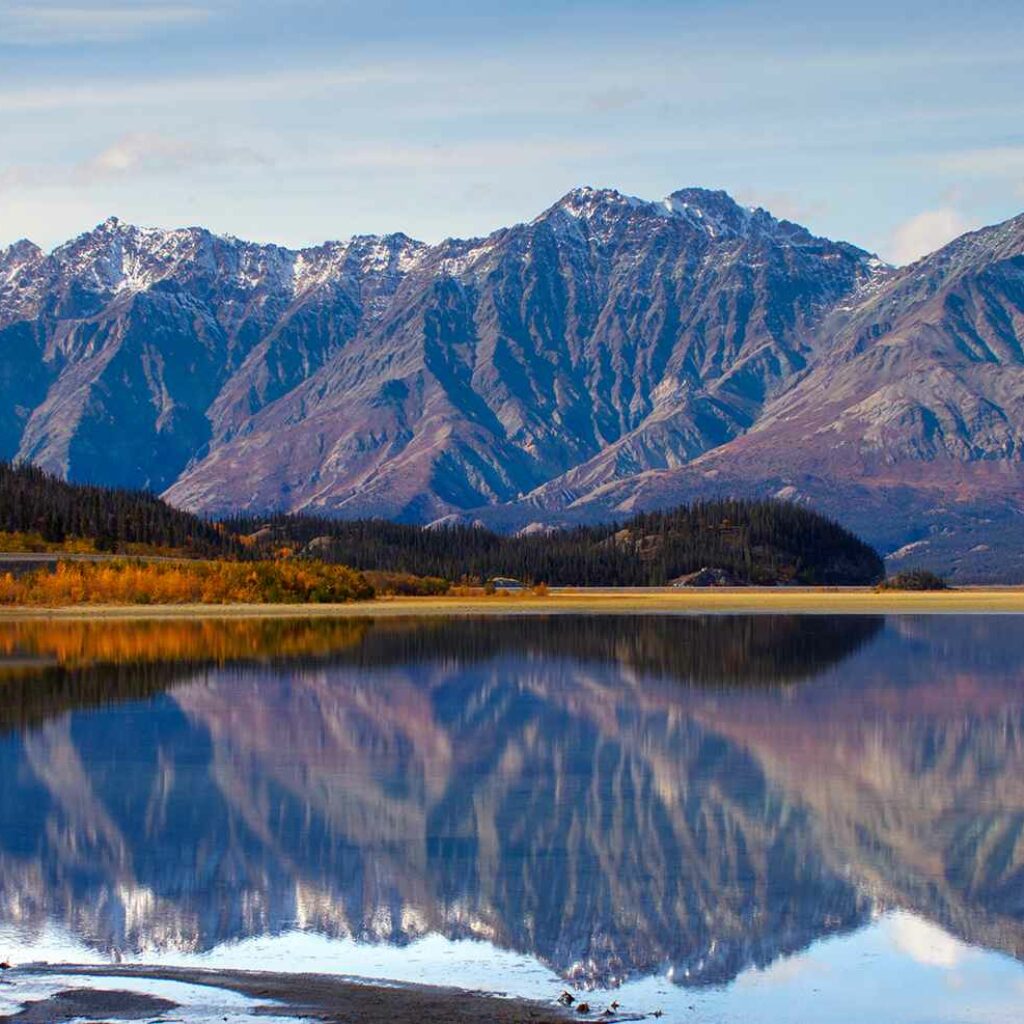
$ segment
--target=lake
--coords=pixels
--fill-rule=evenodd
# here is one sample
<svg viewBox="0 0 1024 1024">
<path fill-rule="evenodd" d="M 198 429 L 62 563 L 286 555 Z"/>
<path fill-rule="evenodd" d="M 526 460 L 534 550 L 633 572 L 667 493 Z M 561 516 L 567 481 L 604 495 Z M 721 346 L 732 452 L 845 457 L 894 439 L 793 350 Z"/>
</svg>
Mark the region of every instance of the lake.
<svg viewBox="0 0 1024 1024">
<path fill-rule="evenodd" d="M 721 616 L 527 616 L 485 619 L 68 621 L 0 622 L 0 958 L 78 962 L 133 961 L 321 972 L 460 986 L 551 1000 L 566 987 L 598 1009 L 614 999 L 633 1012 L 665 1011 L 666 1019 L 722 1022 L 1018 1022 L 1024 991 L 1024 633 L 1016 616 Z"/>
</svg>

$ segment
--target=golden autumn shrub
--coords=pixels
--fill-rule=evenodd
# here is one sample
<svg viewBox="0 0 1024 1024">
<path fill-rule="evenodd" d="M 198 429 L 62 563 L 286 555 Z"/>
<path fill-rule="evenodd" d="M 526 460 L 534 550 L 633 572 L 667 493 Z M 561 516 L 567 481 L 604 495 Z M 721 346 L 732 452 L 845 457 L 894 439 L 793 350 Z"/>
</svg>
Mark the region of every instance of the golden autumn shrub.
<svg viewBox="0 0 1024 1024">
<path fill-rule="evenodd" d="M 347 567 L 312 561 L 273 562 L 181 561 L 158 562 L 120 559 L 100 562 L 59 562 L 53 571 L 42 569 L 14 579 L 9 573 L 0 578 L 0 604 L 12 605 L 55 606 L 74 604 L 133 604 L 338 603 L 372 598 L 375 590 L 362 574 Z"/>
<path fill-rule="evenodd" d="M 368 629 L 366 620 L 355 618 L 257 618 L 191 618 L 109 620 L 88 618 L 61 620 L 35 618 L 0 622 L 0 657 L 8 661 L 26 657 L 40 659 L 46 666 L 51 659 L 63 668 L 76 669 L 99 664 L 131 664 L 188 660 L 221 663 L 271 657 L 324 656 L 360 643 Z M 0 681 L 11 673 L 0 671 Z"/>
</svg>

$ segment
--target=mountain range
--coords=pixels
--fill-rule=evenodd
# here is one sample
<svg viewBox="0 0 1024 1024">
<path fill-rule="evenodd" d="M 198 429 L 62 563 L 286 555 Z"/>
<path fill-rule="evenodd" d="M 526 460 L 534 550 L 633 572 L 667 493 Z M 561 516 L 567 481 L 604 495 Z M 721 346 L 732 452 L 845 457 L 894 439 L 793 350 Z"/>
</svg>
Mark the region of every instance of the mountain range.
<svg viewBox="0 0 1024 1024">
<path fill-rule="evenodd" d="M 72 480 L 151 488 L 179 506 L 207 513 L 301 511 L 348 517 L 379 515 L 410 522 L 477 521 L 502 529 L 613 519 L 699 497 L 772 495 L 811 504 L 857 531 L 901 567 L 921 562 L 964 580 L 1024 578 L 1022 463 L 1024 421 L 1024 216 L 971 234 L 906 268 L 896 269 L 855 246 L 816 237 L 803 227 L 739 205 L 723 192 L 687 188 L 655 203 L 608 191 L 581 187 L 532 220 L 480 238 L 426 245 L 401 234 L 358 237 L 298 251 L 218 236 L 199 228 L 166 231 L 134 227 L 112 219 L 48 254 L 26 240 L 0 251 L 0 457 L 31 461 Z"/>
</svg>

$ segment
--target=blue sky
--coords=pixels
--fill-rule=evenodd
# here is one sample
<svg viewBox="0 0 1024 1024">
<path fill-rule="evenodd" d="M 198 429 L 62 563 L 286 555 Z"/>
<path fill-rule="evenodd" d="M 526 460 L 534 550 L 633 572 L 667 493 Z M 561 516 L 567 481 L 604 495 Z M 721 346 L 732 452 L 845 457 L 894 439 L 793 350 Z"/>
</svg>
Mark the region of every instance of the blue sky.
<svg viewBox="0 0 1024 1024">
<path fill-rule="evenodd" d="M 903 263 L 967 229 L 1024 211 L 1024 17 L 1018 0 L 968 3 L 864 0 L 858 4 L 783 0 L 773 3 L 703 2 L 429 2 L 338 0 L 0 0 L 0 245 L 27 236 L 48 248 L 112 215 L 150 226 L 198 224 L 243 237 L 297 246 L 360 233 L 400 230 L 432 242 L 448 235 L 477 235 L 535 215 L 576 184 L 607 186 L 652 199 L 689 184 L 726 189 L 738 198 Z"/>
</svg>

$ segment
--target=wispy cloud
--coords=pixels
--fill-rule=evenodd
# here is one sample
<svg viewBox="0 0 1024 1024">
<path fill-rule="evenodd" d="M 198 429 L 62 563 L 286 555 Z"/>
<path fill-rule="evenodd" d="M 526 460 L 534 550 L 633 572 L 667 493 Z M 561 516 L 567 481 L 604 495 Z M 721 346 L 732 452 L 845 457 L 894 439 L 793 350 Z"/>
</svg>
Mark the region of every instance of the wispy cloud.
<svg viewBox="0 0 1024 1024">
<path fill-rule="evenodd" d="M 589 109 L 601 113 L 615 112 L 635 105 L 643 101 L 648 96 L 644 90 L 628 85 L 619 85 L 601 89 L 591 94 L 587 99 L 586 105 Z"/>
<path fill-rule="evenodd" d="M 885 255 L 897 265 L 907 264 L 933 252 L 962 234 L 980 225 L 970 221 L 957 209 L 948 206 L 921 212 L 899 225 L 892 233 Z"/>
<path fill-rule="evenodd" d="M 567 160 L 585 160 L 606 154 L 610 146 L 604 141 L 557 138 L 525 138 L 518 137 L 500 140 L 469 140 L 457 143 L 417 144 L 408 143 L 355 145 L 323 158 L 320 167 L 327 170 L 390 171 L 403 172 L 437 170 L 474 172 L 502 168 L 549 164 Z"/>
<path fill-rule="evenodd" d="M 32 189 L 97 184 L 115 180 L 198 171 L 205 167 L 250 165 L 286 167 L 303 177 L 320 177 L 351 173 L 361 176 L 440 172 L 464 175 L 501 167 L 544 167 L 568 161 L 584 161 L 604 154 L 605 143 L 553 138 L 519 138 L 504 140 L 476 140 L 453 144 L 377 143 L 364 142 L 318 153 L 315 161 L 308 161 L 301 155 L 273 154 L 258 146 L 225 141 L 201 140 L 151 132 L 132 132 L 121 135 L 98 151 L 77 162 L 42 166 L 21 164 L 0 168 L 0 188 Z"/>
<path fill-rule="evenodd" d="M 1009 214 L 1024 183 L 1017 138 L 1007 132 L 1024 114 L 1019 78 L 1022 27 L 985 8 L 966 26 L 950 12 L 931 10 L 926 33 L 914 19 L 898 21 L 882 42 L 865 27 L 888 12 L 882 0 L 825 16 L 805 0 L 768 5 L 688 4 L 685 22 L 665 18 L 672 5 L 642 4 L 625 19 L 614 4 L 591 4 L 581 19 L 578 0 L 512 5 L 496 0 L 433 4 L 404 0 L 375 4 L 295 0 L 0 0 L 0 120 L 4 129 L 0 178 L 18 184 L 1 198 L 0 235 L 26 230 L 47 244 L 80 229 L 84 218 L 111 212 L 148 223 L 214 221 L 220 230 L 303 243 L 317 240 L 328 217 L 339 232 L 399 227 L 424 237 L 475 233 L 531 216 L 575 183 L 605 184 L 651 197 L 688 184 L 723 187 L 824 234 L 884 247 L 892 241 L 903 256 L 943 239 L 935 212 L 994 220 Z M 960 198 L 940 195 L 952 181 L 964 182 Z M 890 239 L 891 225 L 908 222 Z"/>
<path fill-rule="evenodd" d="M 939 166 L 946 170 L 962 174 L 1002 177 L 1017 177 L 1024 174 L 1024 146 L 1001 146 L 973 149 L 947 154 L 939 159 Z"/>
<path fill-rule="evenodd" d="M 265 165 L 271 162 L 265 155 L 248 146 L 183 139 L 145 132 L 124 135 L 78 166 L 77 170 L 83 176 L 91 178 L 107 178 L 130 174 L 167 172 L 207 165 L 236 164 L 242 162 L 250 162 Z"/>
<path fill-rule="evenodd" d="M 420 77 L 406 66 L 370 66 L 351 70 L 315 69 L 289 70 L 256 74 L 248 73 L 172 78 L 148 78 L 144 80 L 117 80 L 0 90 L 0 111 L 9 113 L 148 106 L 180 107 L 184 103 L 224 103 L 237 101 L 249 104 L 279 98 L 294 100 L 349 88 L 377 85 L 413 85 Z"/>
<path fill-rule="evenodd" d="M 939 165 L 942 169 L 964 177 L 975 179 L 977 191 L 989 191 L 995 181 L 1009 189 L 1015 199 L 1024 199 L 1024 145 L 1005 145 L 993 147 L 971 149 L 949 154 L 940 159 Z"/>
<path fill-rule="evenodd" d="M 181 138 L 148 132 L 132 132 L 119 137 L 88 158 L 71 164 L 43 167 L 16 165 L 0 170 L 0 188 L 24 190 L 62 186 L 82 186 L 129 178 L 194 171 L 201 168 L 245 164 L 265 166 L 272 162 L 267 156 L 252 147 L 227 143 Z"/>
<path fill-rule="evenodd" d="M 203 23 L 213 14 L 207 7 L 184 3 L 148 3 L 136 1 L 129 4 L 50 4 L 36 1 L 32 3 L 0 3 L 0 42 L 10 45 L 32 46 L 62 44 L 119 42 L 135 39 L 170 27 Z"/>
</svg>

